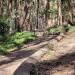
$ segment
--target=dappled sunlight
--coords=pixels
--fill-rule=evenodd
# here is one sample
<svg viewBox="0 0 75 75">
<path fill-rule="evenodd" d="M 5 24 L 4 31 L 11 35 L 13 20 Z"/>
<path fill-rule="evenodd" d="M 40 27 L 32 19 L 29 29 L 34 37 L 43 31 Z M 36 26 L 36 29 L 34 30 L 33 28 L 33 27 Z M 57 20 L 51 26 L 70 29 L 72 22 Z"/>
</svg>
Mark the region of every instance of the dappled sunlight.
<svg viewBox="0 0 75 75">
<path fill-rule="evenodd" d="M 15 61 L 21 59 L 25 58 L 30 56 L 36 52 L 40 50 L 39 49 L 44 47 L 48 44 L 49 40 L 53 39 L 54 38 L 56 37 L 55 36 L 51 37 L 48 37 L 50 38 L 44 37 L 37 39 L 37 41 L 34 41 L 30 43 L 27 45 L 25 45 L 19 49 L 12 51 L 11 52 L 6 54 L 7 55 L 3 55 L 6 56 L 8 59 L 9 60 L 5 59 L 7 60 L 2 60 L 0 63 L 0 65 L 7 64 Z"/>
<path fill-rule="evenodd" d="M 75 0 L 0 0 L 0 75 L 64 75 L 75 75 Z"/>
<path fill-rule="evenodd" d="M 67 54 L 66 54 L 62 56 L 61 55 L 58 59 L 50 60 L 46 61 L 48 60 L 41 62 L 35 64 L 35 69 L 33 66 L 34 69 L 31 71 L 36 74 L 33 75 L 42 75 L 40 74 L 45 75 L 60 75 L 58 74 L 64 75 L 62 74 L 69 75 L 73 75 L 75 71 L 75 52 Z M 32 74 L 31 73 L 31 75 L 32 75 Z"/>
</svg>

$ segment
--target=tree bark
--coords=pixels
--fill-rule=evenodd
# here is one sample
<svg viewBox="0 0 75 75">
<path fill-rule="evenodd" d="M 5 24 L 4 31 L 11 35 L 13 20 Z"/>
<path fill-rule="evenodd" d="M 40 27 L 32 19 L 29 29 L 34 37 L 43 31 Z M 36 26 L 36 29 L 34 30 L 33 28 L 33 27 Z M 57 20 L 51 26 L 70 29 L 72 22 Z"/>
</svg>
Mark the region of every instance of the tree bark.
<svg viewBox="0 0 75 75">
<path fill-rule="evenodd" d="M 2 14 L 2 0 L 0 0 L 0 17 Z"/>
<path fill-rule="evenodd" d="M 58 0 L 58 11 L 59 15 L 58 13 L 59 17 L 59 25 L 62 26 L 63 25 L 62 20 L 62 5 L 61 0 Z"/>
<path fill-rule="evenodd" d="M 72 13 L 73 15 L 72 11 L 73 13 L 72 6 L 72 1 L 71 0 L 67 0 L 68 4 L 68 5 L 69 17 L 70 22 L 72 23 L 73 19 L 73 16 Z"/>
</svg>

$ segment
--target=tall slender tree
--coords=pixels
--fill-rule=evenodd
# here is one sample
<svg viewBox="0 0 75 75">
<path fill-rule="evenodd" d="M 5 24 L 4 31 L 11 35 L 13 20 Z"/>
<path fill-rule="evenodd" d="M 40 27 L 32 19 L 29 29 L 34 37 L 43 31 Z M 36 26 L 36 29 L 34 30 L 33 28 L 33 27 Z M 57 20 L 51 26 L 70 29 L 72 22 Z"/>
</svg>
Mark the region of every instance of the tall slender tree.
<svg viewBox="0 0 75 75">
<path fill-rule="evenodd" d="M 72 0 L 67 0 L 68 6 L 69 15 L 69 19 L 71 22 L 72 24 L 73 18 L 73 13 L 72 4 Z"/>
</svg>

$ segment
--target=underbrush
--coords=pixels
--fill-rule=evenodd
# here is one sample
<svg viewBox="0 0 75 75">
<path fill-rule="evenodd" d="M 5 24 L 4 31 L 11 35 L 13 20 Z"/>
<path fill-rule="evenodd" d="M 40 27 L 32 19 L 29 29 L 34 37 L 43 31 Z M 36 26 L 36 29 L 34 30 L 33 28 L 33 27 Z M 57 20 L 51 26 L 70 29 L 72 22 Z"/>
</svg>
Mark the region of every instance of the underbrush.
<svg viewBox="0 0 75 75">
<path fill-rule="evenodd" d="M 0 53 L 6 53 L 11 49 L 15 48 L 15 47 L 19 48 L 23 46 L 23 44 L 27 43 L 28 42 L 36 39 L 36 35 L 35 37 L 34 33 L 28 32 L 18 32 L 13 35 L 11 35 L 6 39 L 4 40 L 6 41 L 1 41 L 0 39 Z"/>
<path fill-rule="evenodd" d="M 68 25 L 64 25 L 63 27 L 59 26 L 52 27 L 48 28 L 44 35 L 57 35 L 61 33 L 71 32 L 75 31 L 75 25 L 72 26 Z"/>
<path fill-rule="evenodd" d="M 73 26 L 71 26 L 69 30 L 69 32 L 75 32 L 75 25 Z"/>
<path fill-rule="evenodd" d="M 44 35 L 50 35 L 59 34 L 64 31 L 62 29 L 61 27 L 51 27 L 49 28 L 48 28 Z"/>
</svg>

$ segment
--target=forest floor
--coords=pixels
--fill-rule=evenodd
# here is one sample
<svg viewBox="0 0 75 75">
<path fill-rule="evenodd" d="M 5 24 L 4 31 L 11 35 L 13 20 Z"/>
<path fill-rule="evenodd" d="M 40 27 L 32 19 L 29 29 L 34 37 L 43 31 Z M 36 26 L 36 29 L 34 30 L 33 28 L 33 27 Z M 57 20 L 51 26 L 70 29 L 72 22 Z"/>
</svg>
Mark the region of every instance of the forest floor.
<svg viewBox="0 0 75 75">
<path fill-rule="evenodd" d="M 75 33 L 74 33 L 67 35 L 67 36 L 56 44 L 55 43 L 55 47 L 53 51 L 48 51 L 48 53 L 47 53 L 42 57 L 44 58 L 41 58 L 42 61 L 38 63 L 37 62 L 35 66 L 35 70 L 33 69 L 35 74 L 38 75 L 75 75 Z"/>
<path fill-rule="evenodd" d="M 57 42 L 58 43 L 55 43 L 53 50 L 49 50 L 51 49 L 48 47 L 50 40 L 54 37 L 50 38 L 52 37 L 45 37 L 37 39 L 37 41 L 35 41 L 26 45 L 20 49 L 13 51 L 10 53 L 6 55 L 0 55 L 0 75 L 64 75 L 62 74 L 67 75 L 75 75 L 75 31 L 74 33 L 70 33 L 65 36 L 62 40 Z M 30 67 L 31 66 L 33 67 Z"/>
</svg>

